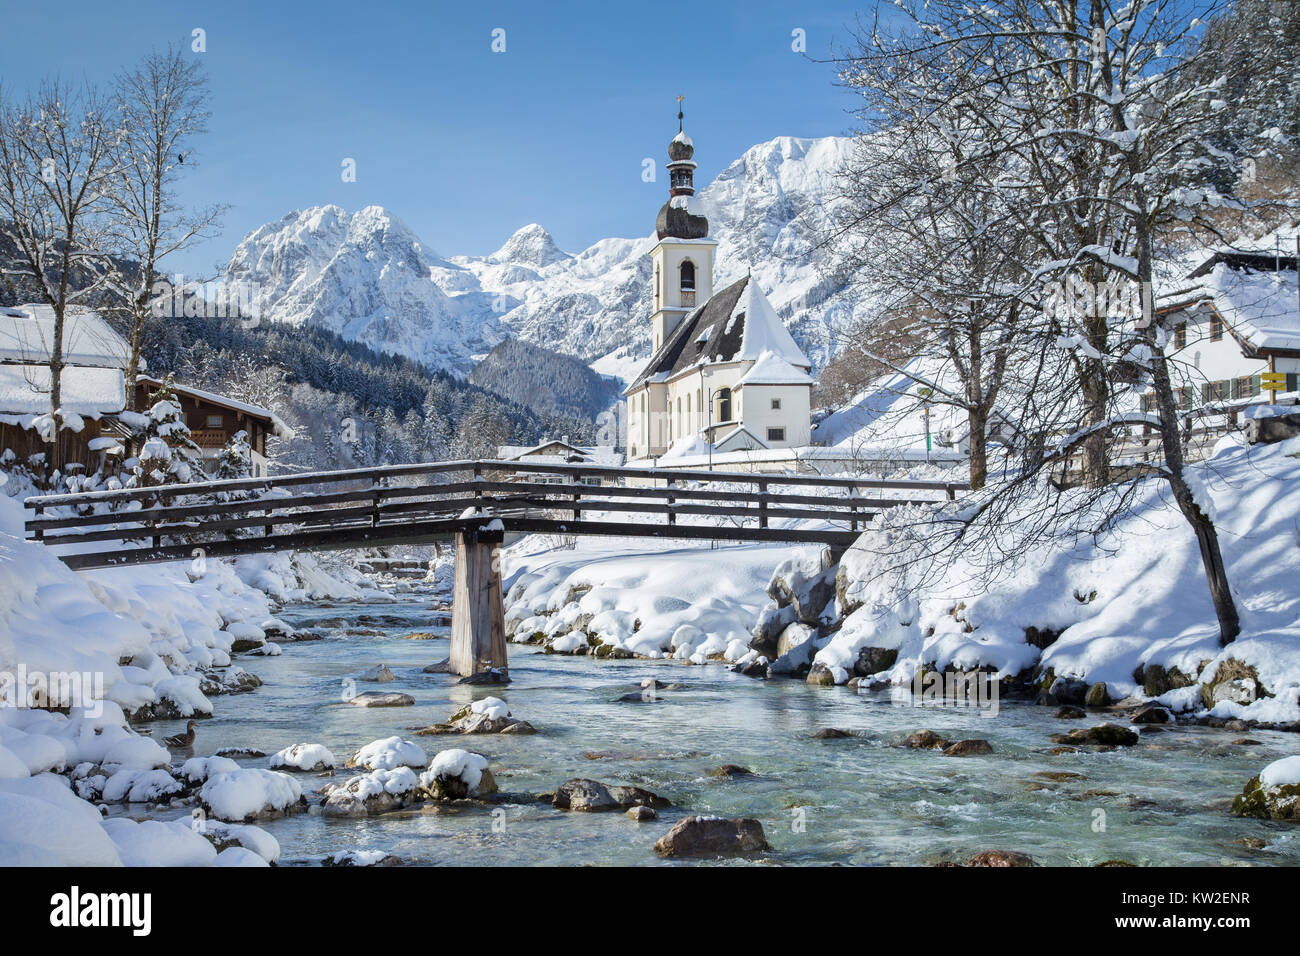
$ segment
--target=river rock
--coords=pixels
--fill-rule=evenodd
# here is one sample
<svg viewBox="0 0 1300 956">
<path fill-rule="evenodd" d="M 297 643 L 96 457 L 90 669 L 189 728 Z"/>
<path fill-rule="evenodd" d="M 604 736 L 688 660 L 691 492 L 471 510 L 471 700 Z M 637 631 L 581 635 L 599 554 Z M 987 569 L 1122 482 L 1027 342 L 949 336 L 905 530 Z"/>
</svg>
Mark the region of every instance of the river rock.
<svg viewBox="0 0 1300 956">
<path fill-rule="evenodd" d="M 1031 867 L 1036 865 L 1030 856 L 1015 851 L 997 850 L 986 850 L 975 855 L 968 861 L 967 866 L 974 867 L 996 867 L 1000 868 L 1015 867 Z"/>
<path fill-rule="evenodd" d="M 489 734 L 504 733 L 529 734 L 537 732 L 530 723 L 512 717 L 505 702 L 499 698 L 489 696 L 465 706 L 451 715 L 446 722 L 416 732 L 422 735 L 455 733 L 468 734 Z"/>
<path fill-rule="evenodd" d="M 983 755 L 993 753 L 993 749 L 987 740 L 980 739 L 966 739 L 954 742 L 943 748 L 942 752 L 949 756 L 960 756 Z"/>
<path fill-rule="evenodd" d="M 450 673 L 450 661 L 449 658 L 426 666 L 421 670 L 426 673 Z"/>
<path fill-rule="evenodd" d="M 853 670 L 855 675 L 861 677 L 870 676 L 893 667 L 897 660 L 898 650 L 890 648 L 870 647 L 863 647 L 859 651 Z"/>
<path fill-rule="evenodd" d="M 351 755 L 345 766 L 349 768 L 359 767 L 369 770 L 392 770 L 401 767 L 416 769 L 423 769 L 427 759 L 425 752 L 417 743 L 394 736 L 372 741 Z"/>
<path fill-rule="evenodd" d="M 464 685 L 478 685 L 482 684 L 493 685 L 503 685 L 511 683 L 508 673 L 504 668 L 491 668 L 488 670 L 463 677 L 457 683 Z"/>
<path fill-rule="evenodd" d="M 208 778 L 199 793 L 199 803 L 209 816 L 226 822 L 241 823 L 272 819 L 307 808 L 300 784 L 288 774 L 262 769 L 241 768 L 216 774 Z"/>
<path fill-rule="evenodd" d="M 422 799 L 419 779 L 409 767 L 400 767 L 392 770 L 377 770 L 351 778 L 344 783 L 326 787 L 328 795 L 321 811 L 324 816 L 362 818 L 404 808 Z"/>
<path fill-rule="evenodd" d="M 760 655 L 756 659 L 737 664 L 731 669 L 735 672 L 747 677 L 758 679 L 766 679 L 770 677 L 769 668 L 769 658 Z"/>
<path fill-rule="evenodd" d="M 497 791 L 497 786 L 485 756 L 456 748 L 438 753 L 431 762 L 428 769 L 419 779 L 431 799 L 442 801 L 489 795 Z"/>
<path fill-rule="evenodd" d="M 733 764 L 725 764 L 707 771 L 707 776 L 719 778 L 730 778 L 748 776 L 752 776 L 752 772 L 748 768 Z"/>
<path fill-rule="evenodd" d="M 845 730 L 834 728 L 822 728 L 812 735 L 813 739 L 839 739 L 848 738 L 852 736 L 850 732 Z"/>
<path fill-rule="evenodd" d="M 763 656 L 774 660 L 778 655 L 778 640 L 782 632 L 797 619 L 794 608 L 788 605 L 783 607 L 771 604 L 761 612 L 748 646 Z"/>
<path fill-rule="evenodd" d="M 380 664 L 365 671 L 357 677 L 358 680 L 366 682 L 391 682 L 397 680 L 394 674 L 385 664 Z"/>
<path fill-rule="evenodd" d="M 401 865 L 403 861 L 397 856 L 382 850 L 371 851 L 359 850 L 348 850 L 335 853 L 322 859 L 321 865 L 327 867 L 387 867 Z"/>
<path fill-rule="evenodd" d="M 1278 760 L 1270 764 L 1257 776 L 1252 778 L 1233 801 L 1231 810 L 1233 815 L 1300 823 L 1300 754 Z"/>
<path fill-rule="evenodd" d="M 335 756 L 324 746 L 317 744 L 299 743 L 286 748 L 271 756 L 269 764 L 272 769 L 282 769 L 318 773 L 335 767 Z"/>
<path fill-rule="evenodd" d="M 1111 702 L 1111 697 L 1107 685 L 1103 682 L 1099 682 L 1091 685 L 1088 689 L 1085 700 L 1085 705 L 1089 708 L 1098 709 L 1110 706 Z"/>
<path fill-rule="evenodd" d="M 1053 701 L 1060 704 L 1069 704 L 1080 706 L 1085 704 L 1088 687 L 1087 683 L 1081 679 L 1069 677 L 1057 677 L 1049 687 L 1048 694 Z"/>
<path fill-rule="evenodd" d="M 414 698 L 407 694 L 391 692 L 388 693 L 373 691 L 359 694 L 351 698 L 348 702 L 354 706 L 367 707 L 394 707 L 413 706 L 415 702 Z"/>
<path fill-rule="evenodd" d="M 709 857 L 747 855 L 770 849 L 760 822 L 752 818 L 728 819 L 718 817 L 692 816 L 680 821 L 654 845 L 654 851 L 662 857 Z"/>
<path fill-rule="evenodd" d="M 629 808 L 626 812 L 627 817 L 636 822 L 646 822 L 654 820 L 658 818 L 658 812 L 650 806 L 639 805 Z"/>
<path fill-rule="evenodd" d="M 1086 717 L 1087 713 L 1083 708 L 1072 705 L 1066 705 L 1059 708 L 1055 715 L 1057 719 L 1078 719 Z"/>
<path fill-rule="evenodd" d="M 1163 724 L 1171 721 L 1171 714 L 1166 708 L 1151 701 L 1137 708 L 1130 717 L 1130 722 L 1143 725 L 1158 724 Z"/>
<path fill-rule="evenodd" d="M 1115 724 L 1103 724 L 1088 728 L 1079 728 L 1062 735 L 1052 735 L 1051 739 L 1057 743 L 1108 746 L 1130 746 L 1138 743 L 1139 737 L 1135 731 Z"/>
<path fill-rule="evenodd" d="M 579 812 L 599 812 L 623 809 L 635 806 L 646 806 L 657 808 L 671 806 L 670 801 L 642 788 L 631 786 L 607 786 L 597 781 L 585 778 L 573 778 L 560 785 L 552 797 L 552 807 Z"/>
<path fill-rule="evenodd" d="M 815 686 L 830 686 L 832 687 L 836 685 L 836 677 L 833 671 L 825 664 L 818 662 L 812 665 L 806 678 L 806 683 Z"/>
<path fill-rule="evenodd" d="M 899 742 L 899 746 L 911 749 L 942 749 L 949 746 L 949 741 L 931 730 L 925 729 L 913 732 Z"/>
</svg>

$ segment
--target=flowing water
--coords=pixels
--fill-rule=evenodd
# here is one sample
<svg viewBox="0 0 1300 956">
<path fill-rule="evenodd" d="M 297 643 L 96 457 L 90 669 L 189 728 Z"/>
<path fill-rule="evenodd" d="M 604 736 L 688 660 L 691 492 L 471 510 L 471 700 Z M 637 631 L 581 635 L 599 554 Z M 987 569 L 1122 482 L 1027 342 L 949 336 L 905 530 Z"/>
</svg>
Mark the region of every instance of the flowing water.
<svg viewBox="0 0 1300 956">
<path fill-rule="evenodd" d="M 975 709 L 903 706 L 883 692 L 856 694 L 845 688 L 814 688 L 795 680 L 760 681 L 733 674 L 725 666 L 546 655 L 532 647 L 510 645 L 510 686 L 499 688 L 458 685 L 455 677 L 421 670 L 448 655 L 447 629 L 433 628 L 429 594 L 414 593 L 391 605 L 300 605 L 283 608 L 281 619 L 325 635 L 321 642 L 285 643 L 283 656 L 239 660 L 265 682 L 254 693 L 216 698 L 216 716 L 199 724 L 196 756 L 235 746 L 272 752 L 298 742 L 324 743 L 341 763 L 362 744 L 396 734 L 415 740 L 431 755 L 459 746 L 487 755 L 506 800 L 497 804 L 409 810 L 356 821 L 303 813 L 262 824 L 282 845 L 282 863 L 314 863 L 339 850 L 387 850 L 415 864 L 643 864 L 660 862 L 650 848 L 677 820 L 690 813 L 759 818 L 774 849 L 765 859 L 780 863 L 920 864 L 963 860 L 983 849 L 1025 851 L 1041 864 L 1086 865 L 1113 859 L 1152 865 L 1297 864 L 1300 860 L 1300 829 L 1229 816 L 1229 801 L 1268 761 L 1297 751 L 1294 734 L 1182 727 L 1147 733 L 1135 748 L 1050 755 L 1048 736 L 1099 720 L 1057 721 L 1051 709 L 1003 702 L 996 718 L 982 718 Z M 576 776 L 645 787 L 674 801 L 655 822 L 635 823 L 621 813 L 568 813 L 535 798 Z M 498 695 L 540 731 L 535 735 L 415 737 L 409 729 L 440 722 L 469 700 Z M 391 684 L 356 684 L 356 690 L 399 691 L 415 697 L 413 708 L 360 708 L 341 702 L 346 680 L 381 662 L 398 676 Z M 892 740 L 924 726 L 952 739 L 982 737 L 992 743 L 994 755 L 959 758 L 889 746 Z M 679 685 L 650 702 L 618 702 L 647 676 Z M 740 764 L 754 775 L 719 779 L 707 773 L 722 764 Z M 813 740 L 815 731 L 831 726 L 855 732 L 849 739 Z M 181 728 L 178 721 L 154 724 L 155 739 Z M 329 779 L 299 774 L 309 794 Z M 1261 836 L 1270 847 L 1252 851 L 1238 840 Z M 403 639 L 411 631 L 434 632 L 437 639 Z M 264 759 L 239 759 L 244 767 L 267 767 Z M 1259 744 L 1232 744 L 1244 736 Z"/>
</svg>

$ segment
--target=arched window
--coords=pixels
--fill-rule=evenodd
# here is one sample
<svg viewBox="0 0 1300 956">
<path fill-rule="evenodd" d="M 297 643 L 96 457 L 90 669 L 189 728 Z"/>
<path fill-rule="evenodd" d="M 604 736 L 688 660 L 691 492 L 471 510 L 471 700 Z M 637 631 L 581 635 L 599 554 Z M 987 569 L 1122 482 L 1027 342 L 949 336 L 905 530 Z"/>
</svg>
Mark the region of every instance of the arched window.
<svg viewBox="0 0 1300 956">
<path fill-rule="evenodd" d="M 720 388 L 716 394 L 716 422 L 726 422 L 731 420 L 732 414 L 732 401 L 731 390 L 728 388 Z"/>
<path fill-rule="evenodd" d="M 696 291 L 696 271 L 694 263 L 688 259 L 681 263 L 679 271 L 680 280 L 679 285 L 681 306 L 694 306 Z"/>
<path fill-rule="evenodd" d="M 702 399 L 702 390 L 697 388 L 696 405 L 698 413 L 702 420 L 704 413 L 704 409 Z"/>
</svg>

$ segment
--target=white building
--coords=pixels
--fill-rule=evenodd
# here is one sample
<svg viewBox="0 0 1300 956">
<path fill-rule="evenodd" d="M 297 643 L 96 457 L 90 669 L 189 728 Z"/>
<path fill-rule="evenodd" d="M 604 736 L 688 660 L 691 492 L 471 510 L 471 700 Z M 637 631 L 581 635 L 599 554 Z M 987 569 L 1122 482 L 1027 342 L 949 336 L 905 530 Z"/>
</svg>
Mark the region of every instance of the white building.
<svg viewBox="0 0 1300 956">
<path fill-rule="evenodd" d="M 669 146 L 670 199 L 658 212 L 657 243 L 650 253 L 653 265 L 652 357 L 626 391 L 628 461 L 643 461 L 668 454 L 697 454 L 712 450 L 718 452 L 805 447 L 810 442 L 811 367 L 756 282 L 747 276 L 714 294 L 712 277 L 717 242 L 708 237 L 709 223 L 693 193 L 693 142 L 681 129 Z"/>
<path fill-rule="evenodd" d="M 1165 327 L 1174 329 L 1166 349 L 1174 367 L 1172 373 L 1181 408 L 1207 415 L 1230 413 L 1243 406 L 1269 401 L 1293 405 L 1300 394 L 1300 294 L 1297 290 L 1297 226 L 1292 225 L 1256 239 L 1215 250 L 1201 261 L 1172 293 L 1162 297 L 1158 310 L 1165 314 Z M 1271 392 L 1262 387 L 1261 375 L 1268 372 L 1282 373 L 1282 388 Z M 1150 410 L 1152 396 L 1143 396 L 1143 410 Z"/>
</svg>

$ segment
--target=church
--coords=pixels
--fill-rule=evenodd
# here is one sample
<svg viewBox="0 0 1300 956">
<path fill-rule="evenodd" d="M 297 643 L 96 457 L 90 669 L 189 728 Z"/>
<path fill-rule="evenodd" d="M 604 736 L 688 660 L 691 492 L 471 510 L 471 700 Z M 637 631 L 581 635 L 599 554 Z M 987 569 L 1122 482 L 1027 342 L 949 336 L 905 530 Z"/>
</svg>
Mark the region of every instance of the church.
<svg viewBox="0 0 1300 956">
<path fill-rule="evenodd" d="M 748 450 L 807 446 L 810 441 L 811 365 L 784 326 L 757 282 L 749 275 L 714 293 L 713 272 L 717 242 L 709 237 L 709 224 L 693 187 L 694 145 L 682 128 L 683 114 L 678 112 L 679 132 L 668 145 L 670 198 L 660 210 L 656 222 L 657 243 L 650 253 L 653 265 L 652 356 L 626 391 L 628 461 L 653 459 L 669 454 L 686 456 Z"/>
</svg>

